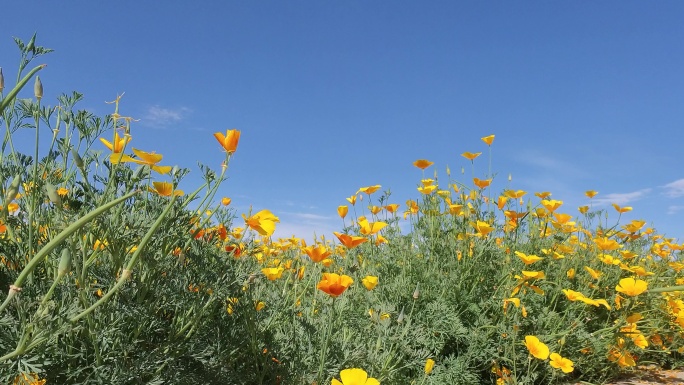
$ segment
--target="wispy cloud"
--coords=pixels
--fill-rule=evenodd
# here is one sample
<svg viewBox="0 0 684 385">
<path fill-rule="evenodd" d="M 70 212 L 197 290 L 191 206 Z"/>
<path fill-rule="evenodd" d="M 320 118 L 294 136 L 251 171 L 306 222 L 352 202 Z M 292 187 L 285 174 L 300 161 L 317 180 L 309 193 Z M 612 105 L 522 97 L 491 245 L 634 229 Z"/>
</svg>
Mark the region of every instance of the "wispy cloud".
<svg viewBox="0 0 684 385">
<path fill-rule="evenodd" d="M 684 196 L 684 179 L 680 179 L 662 186 L 665 189 L 664 194 L 671 198 L 675 198 L 679 197 Z"/>
<path fill-rule="evenodd" d="M 305 239 L 312 239 L 315 233 L 318 236 L 324 235 L 328 237 L 332 236 L 332 231 L 339 231 L 340 225 L 339 217 L 322 215 L 305 211 L 281 211 L 277 213 L 280 220 L 276 227 L 274 237 L 287 237 L 294 236 Z"/>
<path fill-rule="evenodd" d="M 587 171 L 582 170 L 572 163 L 540 153 L 536 151 L 529 150 L 517 154 L 516 159 L 520 162 L 541 170 L 552 173 L 555 176 L 561 175 L 564 177 L 584 177 L 588 175 Z"/>
<path fill-rule="evenodd" d="M 186 107 L 182 107 L 174 109 L 164 108 L 158 105 L 155 105 L 148 108 L 145 114 L 141 120 L 142 123 L 148 126 L 161 128 L 180 121 L 183 120 L 192 110 Z"/>
<path fill-rule="evenodd" d="M 678 205 L 673 205 L 668 207 L 667 212 L 668 215 L 676 214 L 678 212 L 682 210 L 684 210 L 684 206 Z"/>
<path fill-rule="evenodd" d="M 652 188 L 647 188 L 636 191 L 627 193 L 613 193 L 598 197 L 594 198 L 594 202 L 599 205 L 608 204 L 614 203 L 620 205 L 624 205 L 636 201 L 645 197 L 651 192 Z"/>
</svg>

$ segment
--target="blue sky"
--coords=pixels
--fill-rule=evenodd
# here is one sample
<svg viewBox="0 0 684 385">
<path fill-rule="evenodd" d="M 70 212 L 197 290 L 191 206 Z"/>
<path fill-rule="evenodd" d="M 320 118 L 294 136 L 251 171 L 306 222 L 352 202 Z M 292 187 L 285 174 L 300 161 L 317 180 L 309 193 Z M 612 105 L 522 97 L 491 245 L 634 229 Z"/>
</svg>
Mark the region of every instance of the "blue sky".
<svg viewBox="0 0 684 385">
<path fill-rule="evenodd" d="M 565 201 L 562 211 L 576 215 L 578 206 L 589 203 L 582 193 L 590 188 L 599 191 L 594 207 L 610 207 L 610 202 L 634 207 L 621 220 L 642 219 L 670 237 L 684 239 L 684 171 L 681 160 L 684 118 L 684 23 L 684 3 L 677 1 L 532 1 L 520 2 L 498 1 L 289 1 L 41 2 L 39 6 L 17 1 L 3 5 L 3 33 L 0 37 L 0 65 L 11 88 L 19 55 L 11 36 L 27 39 L 37 31 L 39 44 L 56 50 L 40 59 L 49 66 L 41 72 L 47 103 L 55 104 L 57 95 L 76 90 L 86 95 L 80 106 L 100 115 L 113 112 L 107 102 L 123 91 L 121 113 L 141 120 L 132 126 L 133 147 L 164 154 L 164 163 L 193 169 L 184 186 L 188 191 L 199 183 L 198 161 L 218 169 L 224 157 L 212 133 L 236 127 L 242 131 L 241 142 L 219 196 L 230 196 L 237 213 L 268 208 L 282 219 L 275 235 L 327 235 L 342 228 L 335 209 L 360 187 L 378 184 L 392 192 L 391 202 L 401 203 L 420 195 L 415 189 L 422 175 L 411 163 L 422 158 L 431 160 L 443 179 L 447 164 L 458 181 L 471 184 L 470 163 L 459 155 L 464 151 L 485 152 L 475 163 L 475 177 L 487 176 L 487 149 L 480 137 L 496 134 L 492 150 L 495 194 L 507 187 L 531 192 L 552 191 L 552 198 Z M 609 224 L 618 218 L 611 210 Z"/>
</svg>

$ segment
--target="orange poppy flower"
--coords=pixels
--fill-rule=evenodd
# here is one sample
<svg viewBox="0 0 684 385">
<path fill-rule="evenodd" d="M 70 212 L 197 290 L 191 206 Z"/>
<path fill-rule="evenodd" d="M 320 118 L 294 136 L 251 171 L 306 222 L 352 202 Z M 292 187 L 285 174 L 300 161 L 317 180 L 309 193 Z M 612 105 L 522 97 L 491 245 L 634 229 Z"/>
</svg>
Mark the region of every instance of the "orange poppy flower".
<svg viewBox="0 0 684 385">
<path fill-rule="evenodd" d="M 333 297 L 337 297 L 347 290 L 354 281 L 350 276 L 344 275 L 340 275 L 333 273 L 324 273 L 316 288 L 322 291 Z"/>
<path fill-rule="evenodd" d="M 220 132 L 214 133 L 215 137 L 227 153 L 231 154 L 235 152 L 239 142 L 241 132 L 239 130 L 234 129 L 230 130 L 227 130 L 225 135 Z"/>
</svg>

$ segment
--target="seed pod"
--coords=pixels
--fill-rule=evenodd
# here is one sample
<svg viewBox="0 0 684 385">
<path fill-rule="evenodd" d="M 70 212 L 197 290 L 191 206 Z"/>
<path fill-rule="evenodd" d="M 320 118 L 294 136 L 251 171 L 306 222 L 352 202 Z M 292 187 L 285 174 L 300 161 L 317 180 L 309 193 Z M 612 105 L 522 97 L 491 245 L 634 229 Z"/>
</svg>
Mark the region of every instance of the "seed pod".
<svg viewBox="0 0 684 385">
<path fill-rule="evenodd" d="M 5 200 L 6 204 L 8 204 L 13 201 L 16 197 L 18 193 L 19 189 L 19 187 L 22 183 L 22 179 L 21 175 L 17 175 L 13 180 L 10 185 L 6 192 Z"/>
<path fill-rule="evenodd" d="M 2 72 L 2 68 L 0 66 L 0 92 L 2 92 L 4 88 L 4 76 Z"/>
<path fill-rule="evenodd" d="M 34 94 L 36 98 L 36 99 L 41 100 L 43 96 L 43 88 L 42 83 L 40 80 L 39 76 L 36 76 L 36 79 L 34 85 Z"/>
<path fill-rule="evenodd" d="M 62 250 L 60 262 L 58 268 L 58 279 L 69 273 L 71 268 L 71 264 L 72 254 L 70 248 L 66 248 Z"/>
<path fill-rule="evenodd" d="M 61 208 L 62 206 L 62 202 L 61 198 L 52 184 L 48 183 L 47 182 L 45 186 L 49 200 L 55 205 Z"/>
<path fill-rule="evenodd" d="M 84 168 L 84 164 L 83 160 L 75 149 L 72 148 L 71 151 L 73 157 L 76 164 L 78 168 L 82 170 Z"/>
</svg>

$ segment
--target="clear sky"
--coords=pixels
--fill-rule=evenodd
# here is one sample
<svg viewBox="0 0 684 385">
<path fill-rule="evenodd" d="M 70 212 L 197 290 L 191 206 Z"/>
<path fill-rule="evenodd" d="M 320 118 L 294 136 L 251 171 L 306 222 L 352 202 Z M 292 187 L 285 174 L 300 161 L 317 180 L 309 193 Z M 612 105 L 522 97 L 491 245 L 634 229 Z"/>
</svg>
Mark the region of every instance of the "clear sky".
<svg viewBox="0 0 684 385">
<path fill-rule="evenodd" d="M 411 164 L 421 158 L 431 160 L 442 179 L 447 165 L 460 182 L 471 184 L 470 162 L 459 155 L 465 151 L 484 152 L 475 162 L 475 177 L 484 178 L 487 173 L 487 147 L 479 138 L 495 133 L 493 148 L 494 196 L 507 187 L 533 192 L 552 191 L 552 198 L 566 202 L 560 211 L 577 215 L 577 207 L 588 203 L 584 190 L 598 190 L 595 206 L 626 205 L 634 207 L 622 220 L 642 219 L 666 235 L 684 240 L 684 70 L 684 1 L 134 1 L 125 1 L 6 2 L 3 7 L 0 59 L 8 87 L 12 87 L 19 55 L 11 36 L 28 39 L 37 31 L 39 44 L 56 51 L 40 59 L 49 66 L 41 72 L 46 102 L 54 105 L 59 94 L 76 90 L 86 95 L 80 107 L 102 115 L 113 112 L 107 102 L 123 91 L 121 113 L 141 120 L 133 125 L 131 146 L 165 155 L 162 164 L 179 165 L 193 170 L 183 187 L 188 191 L 199 184 L 198 161 L 218 169 L 224 156 L 212 133 L 232 128 L 242 130 L 242 138 L 219 196 L 230 196 L 238 213 L 268 208 L 282 219 L 275 236 L 329 234 L 342 228 L 335 209 L 360 187 L 378 184 L 392 192 L 390 202 L 403 204 L 407 199 L 420 197 L 416 189 L 422 173 Z M 611 207 L 609 224 L 618 217 Z"/>
</svg>

